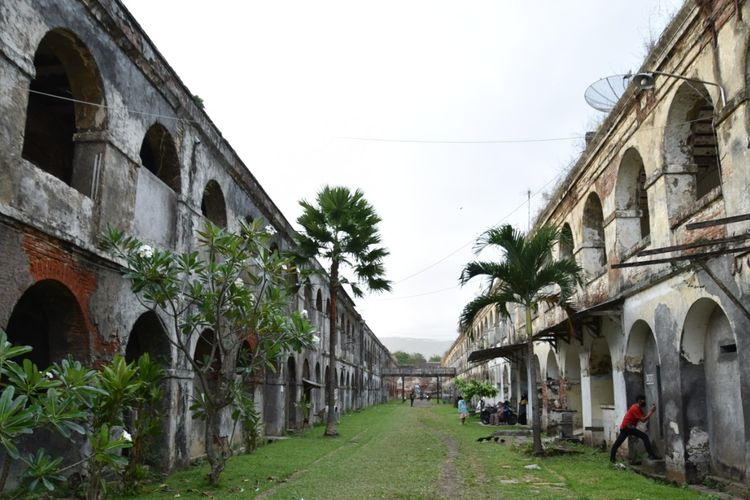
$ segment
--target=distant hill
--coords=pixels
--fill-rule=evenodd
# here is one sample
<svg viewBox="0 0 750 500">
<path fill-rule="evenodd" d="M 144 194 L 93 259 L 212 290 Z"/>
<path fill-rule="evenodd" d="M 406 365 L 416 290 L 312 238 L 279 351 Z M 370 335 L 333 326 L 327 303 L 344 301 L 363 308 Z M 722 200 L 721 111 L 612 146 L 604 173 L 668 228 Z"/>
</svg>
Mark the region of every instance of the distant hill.
<svg viewBox="0 0 750 500">
<path fill-rule="evenodd" d="M 434 355 L 438 355 L 442 356 L 452 344 L 454 340 L 439 340 L 403 337 L 379 337 L 379 339 L 391 352 L 402 351 L 409 353 L 421 353 L 427 359 Z"/>
</svg>

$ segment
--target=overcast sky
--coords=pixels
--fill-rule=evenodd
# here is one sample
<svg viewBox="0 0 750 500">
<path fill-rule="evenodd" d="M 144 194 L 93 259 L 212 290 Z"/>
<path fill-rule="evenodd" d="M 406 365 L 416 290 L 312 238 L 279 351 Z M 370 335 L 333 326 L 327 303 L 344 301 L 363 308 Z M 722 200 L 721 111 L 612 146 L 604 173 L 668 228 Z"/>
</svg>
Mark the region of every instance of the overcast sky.
<svg viewBox="0 0 750 500">
<path fill-rule="evenodd" d="M 359 310 L 376 335 L 453 339 L 460 309 L 476 294 L 479 284 L 459 288 L 457 280 L 463 265 L 473 258 L 471 245 L 476 236 L 491 226 L 505 221 L 525 230 L 528 218 L 527 190 L 532 191 L 531 216 L 543 205 L 543 192 L 551 190 L 582 149 L 582 136 L 603 116 L 586 105 L 582 95 L 588 85 L 603 77 L 639 69 L 649 40 L 655 40 L 682 2 L 678 0 L 578 1 L 489 1 L 265 2 L 185 0 L 123 0 L 190 91 L 204 99 L 206 111 L 295 228 L 300 198 L 312 199 L 325 183 L 362 189 L 383 220 L 379 229 L 391 254 L 386 262 L 387 277 L 394 282 L 393 293 L 359 300 Z M 564 139 L 544 142 L 470 143 L 534 139 Z"/>
</svg>

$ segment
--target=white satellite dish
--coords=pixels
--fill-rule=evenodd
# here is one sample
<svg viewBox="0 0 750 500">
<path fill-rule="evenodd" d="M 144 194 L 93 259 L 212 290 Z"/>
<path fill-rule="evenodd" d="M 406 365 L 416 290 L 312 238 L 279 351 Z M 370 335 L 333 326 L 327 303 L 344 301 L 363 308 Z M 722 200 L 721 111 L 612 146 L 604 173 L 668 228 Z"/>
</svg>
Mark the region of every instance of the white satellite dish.
<svg viewBox="0 0 750 500">
<path fill-rule="evenodd" d="M 587 103 L 595 109 L 604 112 L 610 112 L 614 107 L 630 84 L 632 79 L 632 74 L 623 74 L 619 75 L 614 75 L 600 79 L 589 86 L 584 93 L 584 97 Z"/>
</svg>

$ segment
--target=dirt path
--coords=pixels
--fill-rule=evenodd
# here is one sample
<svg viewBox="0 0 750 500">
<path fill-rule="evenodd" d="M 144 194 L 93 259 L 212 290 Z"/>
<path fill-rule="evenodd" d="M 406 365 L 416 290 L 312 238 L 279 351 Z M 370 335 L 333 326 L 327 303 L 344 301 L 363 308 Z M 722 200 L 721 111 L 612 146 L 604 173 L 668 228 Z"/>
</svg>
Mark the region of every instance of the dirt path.
<svg viewBox="0 0 750 500">
<path fill-rule="evenodd" d="M 441 434 L 440 437 L 447 448 L 447 456 L 442 469 L 442 480 L 440 484 L 441 493 L 447 498 L 458 498 L 458 474 L 455 463 L 458 457 L 458 446 L 456 441 L 451 437 L 446 434 Z"/>
</svg>

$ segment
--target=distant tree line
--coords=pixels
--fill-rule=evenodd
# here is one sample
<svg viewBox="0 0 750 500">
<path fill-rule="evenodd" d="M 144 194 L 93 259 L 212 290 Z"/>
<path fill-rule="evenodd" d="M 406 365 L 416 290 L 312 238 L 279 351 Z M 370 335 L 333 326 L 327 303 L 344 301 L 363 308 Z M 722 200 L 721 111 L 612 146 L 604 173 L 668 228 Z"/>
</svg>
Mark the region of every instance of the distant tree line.
<svg viewBox="0 0 750 500">
<path fill-rule="evenodd" d="M 416 364 L 421 364 L 427 362 L 423 354 L 419 353 L 407 353 L 403 351 L 397 351 L 393 353 L 393 355 L 398 363 L 403 365 Z M 434 355 L 429 358 L 429 362 L 441 362 L 441 355 Z"/>
</svg>

